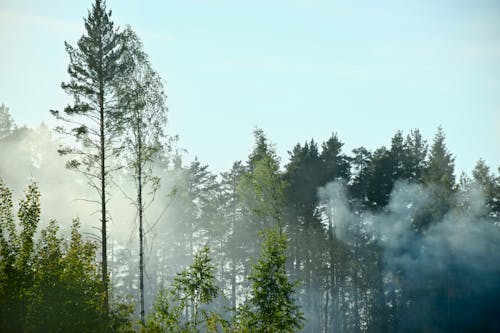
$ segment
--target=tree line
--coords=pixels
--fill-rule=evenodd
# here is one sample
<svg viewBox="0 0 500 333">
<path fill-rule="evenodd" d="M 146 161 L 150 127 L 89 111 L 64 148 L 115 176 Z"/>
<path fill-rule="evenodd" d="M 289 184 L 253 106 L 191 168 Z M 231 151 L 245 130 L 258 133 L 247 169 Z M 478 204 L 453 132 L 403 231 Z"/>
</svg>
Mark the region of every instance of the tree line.
<svg viewBox="0 0 500 333">
<path fill-rule="evenodd" d="M 372 152 L 360 147 L 348 155 L 341 152 L 342 144 L 335 134 L 320 146 L 313 141 L 296 145 L 290 153 L 290 161 L 282 169 L 274 149 L 262 131 L 256 130 L 254 147 L 246 162 L 235 162 L 232 169 L 217 176 L 197 160 L 185 164 L 179 154 L 156 162 L 154 170 L 158 177 L 172 180 L 170 185 L 162 183 L 154 201 L 167 211 L 148 226 L 151 248 L 145 253 L 148 277 L 144 292 L 146 297 L 144 331 L 243 331 L 280 332 L 288 329 L 271 328 L 273 324 L 286 322 L 281 309 L 289 309 L 290 330 L 364 332 L 437 330 L 442 332 L 478 329 L 494 332 L 498 324 L 495 301 L 499 291 L 496 285 L 500 272 L 498 264 L 498 226 L 500 177 L 492 173 L 482 160 L 478 162 L 470 178 L 463 174 L 457 182 L 453 173 L 453 160 L 444 143 L 444 133 L 439 129 L 427 154 L 427 143 L 414 130 L 400 145 L 402 132 L 395 133 L 390 149 L 382 148 Z M 52 222 L 39 233 L 35 232 L 40 212 L 36 187 L 29 187 L 25 199 L 19 206 L 17 226 L 12 211 L 13 204 L 9 190 L 3 185 L 1 229 L 2 253 L 2 326 L 11 331 L 63 330 L 124 331 L 137 329 L 134 318 L 140 318 L 140 305 L 139 252 L 114 242 L 114 254 L 109 251 L 112 303 L 109 312 L 104 310 L 101 262 L 95 256 L 100 244 L 84 239 L 78 232 L 78 222 L 73 226 L 69 240 L 57 235 L 58 224 Z M 53 317 L 50 309 L 67 308 L 68 318 L 81 318 L 73 328 L 63 325 L 74 321 Z M 411 159 L 412 138 L 422 143 L 423 158 L 418 163 Z M 379 151 L 385 151 L 387 160 L 375 158 Z M 44 320 L 35 319 L 41 309 L 45 309 Z M 8 142 L 10 136 L 18 136 L 17 129 L 1 141 Z M 455 236 L 461 243 L 451 249 Z M 82 310 L 83 303 L 92 310 Z M 397 231 L 403 225 L 406 232 Z M 406 157 L 403 161 L 393 156 Z M 84 257 L 72 258 L 77 253 Z"/>
</svg>

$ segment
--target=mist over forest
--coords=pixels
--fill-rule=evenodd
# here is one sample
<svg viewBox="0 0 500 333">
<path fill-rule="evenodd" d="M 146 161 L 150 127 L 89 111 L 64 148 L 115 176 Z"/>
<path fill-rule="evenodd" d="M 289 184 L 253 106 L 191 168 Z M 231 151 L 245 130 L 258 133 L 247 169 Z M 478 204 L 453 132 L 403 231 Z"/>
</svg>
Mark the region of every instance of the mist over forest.
<svg viewBox="0 0 500 333">
<path fill-rule="evenodd" d="M 289 160 L 281 161 L 272 140 L 273 135 L 255 127 L 252 147 L 246 147 L 249 156 L 222 173 L 214 173 L 202 160 L 188 158 L 182 146 L 182 134 L 169 133 L 167 99 L 168 89 L 145 53 L 140 37 L 130 26 L 117 27 L 104 1 L 95 0 L 85 18 L 85 32 L 76 44 L 66 43 L 68 55 L 68 78 L 60 86 L 73 100 L 68 106 L 56 106 L 46 114 L 59 122 L 55 129 L 43 124 L 34 128 L 18 125 L 7 105 L 0 105 L 0 332 L 417 332 L 500 332 L 500 164 L 490 166 L 480 159 L 469 173 L 456 171 L 453 152 L 447 148 L 445 126 L 437 128 L 434 137 L 426 138 L 418 131 L 387 133 L 389 145 L 370 150 L 362 146 L 348 152 L 343 147 L 350 138 L 340 138 L 333 127 L 331 136 L 323 143 L 312 139 L 288 148 Z"/>
</svg>

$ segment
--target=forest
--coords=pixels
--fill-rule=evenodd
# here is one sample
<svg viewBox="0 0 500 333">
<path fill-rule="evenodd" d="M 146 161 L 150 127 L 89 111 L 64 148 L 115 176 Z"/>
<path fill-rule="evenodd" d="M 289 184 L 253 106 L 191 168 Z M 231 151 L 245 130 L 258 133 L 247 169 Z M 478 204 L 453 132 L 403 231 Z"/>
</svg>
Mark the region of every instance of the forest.
<svg viewBox="0 0 500 333">
<path fill-rule="evenodd" d="M 37 129 L 18 125 L 5 104 L 0 105 L 0 332 L 438 332 L 500 332 L 500 165 L 490 167 L 480 159 L 470 174 L 456 172 L 453 153 L 447 148 L 445 130 L 439 126 L 433 138 L 424 138 L 420 131 L 388 133 L 390 145 L 371 150 L 361 147 L 347 152 L 334 127 L 327 141 L 307 140 L 289 148 L 289 160 L 283 164 L 266 132 L 256 127 L 253 133 L 254 142 L 245 161 L 235 161 L 230 170 L 216 174 L 198 158 L 189 161 L 176 136 L 168 133 L 166 90 L 162 78 L 153 68 L 140 37 L 130 26 L 116 27 L 105 1 L 95 0 L 84 20 L 84 33 L 75 45 L 65 44 L 69 60 L 66 80 L 60 86 L 73 102 L 62 108 L 48 111 L 59 125 L 53 129 L 42 123 Z"/>
</svg>

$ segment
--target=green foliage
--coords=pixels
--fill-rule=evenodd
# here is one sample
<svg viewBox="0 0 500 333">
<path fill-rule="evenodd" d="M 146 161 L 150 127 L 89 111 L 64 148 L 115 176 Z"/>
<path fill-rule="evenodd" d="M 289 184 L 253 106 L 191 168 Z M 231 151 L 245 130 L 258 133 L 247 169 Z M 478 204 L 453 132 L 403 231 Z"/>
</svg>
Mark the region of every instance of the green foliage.
<svg viewBox="0 0 500 333">
<path fill-rule="evenodd" d="M 391 157 L 391 151 L 388 151 L 385 147 L 381 147 L 373 152 L 372 156 L 370 172 L 370 177 L 368 180 L 368 185 L 367 198 L 373 208 L 382 208 L 387 204 L 392 190 L 395 179 L 393 175 L 395 162 Z"/>
<path fill-rule="evenodd" d="M 410 134 L 404 139 L 403 134 L 400 130 L 392 137 L 390 150 L 383 146 L 370 153 L 363 147 L 353 150 L 354 156 L 351 160 L 352 166 L 356 172 L 350 187 L 352 196 L 365 207 L 377 210 L 381 209 L 387 205 L 394 185 L 397 180 L 405 180 L 422 183 L 426 164 L 425 158 L 427 153 L 427 144 L 422 138 L 418 130 L 412 130 Z"/>
<path fill-rule="evenodd" d="M 252 284 L 248 301 L 238 308 L 232 323 L 224 320 L 222 315 L 209 309 L 209 305 L 217 298 L 220 291 L 214 274 L 215 268 L 209 256 L 209 249 L 205 246 L 195 254 L 193 264 L 183 271 L 178 273 L 170 287 L 160 292 L 155 302 L 154 311 L 150 316 L 145 328 L 146 332 L 242 332 L 297 332 L 302 328 L 304 319 L 302 314 L 293 297 L 295 284 L 290 282 L 286 270 L 286 239 L 284 235 L 280 234 L 279 229 L 273 229 L 264 233 L 264 239 L 261 249 L 261 256 L 254 266 L 251 274 L 248 278 Z"/>
<path fill-rule="evenodd" d="M 243 232 L 247 226 L 243 222 L 245 218 L 243 203 L 238 193 L 238 185 L 242 176 L 245 172 L 245 166 L 239 161 L 234 163 L 230 171 L 221 174 L 221 179 L 219 187 L 218 203 L 217 210 L 218 213 L 216 222 L 218 225 L 217 231 L 221 230 L 220 237 L 222 244 L 220 252 L 221 260 L 221 279 L 223 283 L 229 284 L 230 292 L 230 306 L 236 309 L 237 294 L 238 287 L 246 281 L 237 281 L 237 277 L 241 274 L 242 263 L 246 261 L 248 257 L 245 250 L 254 242 L 249 233 Z M 229 267 L 226 266 L 229 262 Z"/>
<path fill-rule="evenodd" d="M 500 217 L 500 176 L 495 178 L 494 174 L 490 170 L 490 168 L 486 165 L 484 160 L 480 159 L 476 164 L 472 172 L 472 176 L 475 184 L 479 187 L 485 196 L 487 208 L 489 213 L 491 217 Z"/>
<path fill-rule="evenodd" d="M 251 290 L 249 298 L 246 303 L 238 309 L 235 326 L 237 332 L 298 332 L 302 328 L 304 319 L 300 308 L 296 305 L 293 297 L 294 291 L 294 284 L 290 282 L 286 270 L 286 237 L 277 229 L 272 229 L 265 232 L 260 257 L 253 266 L 251 275 L 249 277 L 251 284 Z"/>
<path fill-rule="evenodd" d="M 317 202 L 316 192 L 318 187 L 324 184 L 325 180 L 325 169 L 326 165 L 319 155 L 317 144 L 313 140 L 309 143 L 307 142 L 303 145 L 297 144 L 290 153 L 290 161 L 286 166 L 286 172 L 284 177 L 289 185 L 286 192 L 287 196 L 286 200 L 287 204 L 287 208 L 291 209 L 297 215 L 311 219 L 314 213 Z M 333 152 L 325 153 L 325 157 L 332 162 L 327 164 L 332 166 L 328 172 L 329 177 L 334 177 L 334 161 L 336 157 Z"/>
<path fill-rule="evenodd" d="M 99 265 L 95 262 L 96 244 L 83 240 L 78 230 L 79 222 L 75 220 L 72 226 L 70 239 L 66 240 L 58 236 L 58 227 L 55 221 L 51 221 L 47 227 L 41 231 L 40 237 L 36 239 L 36 231 L 40 221 L 40 194 L 35 184 L 29 186 L 18 210 L 18 228 L 13 213 L 12 194 L 6 186 L 0 183 L 0 264 L 0 326 L 6 332 L 87 332 L 126 331 L 130 326 L 128 318 L 131 309 L 121 303 L 108 317 L 102 306 L 103 288 L 99 273 Z"/>
<path fill-rule="evenodd" d="M 350 188 L 352 197 L 356 199 L 361 203 L 366 206 L 370 206 L 371 204 L 368 200 L 368 195 L 369 180 L 371 176 L 371 171 L 372 153 L 362 146 L 353 150 L 352 152 L 354 155 L 351 159 L 351 164 L 354 172 L 352 176 L 351 184 Z"/>
<path fill-rule="evenodd" d="M 212 174 L 209 170 L 207 165 L 203 165 L 196 159 L 188 165 L 184 166 L 179 159 L 176 164 L 170 178 L 175 180 L 175 191 L 173 198 L 176 204 L 169 209 L 169 213 L 175 216 L 170 225 L 170 229 L 164 236 L 166 240 L 170 243 L 170 250 L 175 258 L 174 267 L 174 271 L 178 271 L 188 265 L 194 253 L 196 244 L 200 246 L 205 243 L 204 236 L 210 227 L 215 201 L 215 193 L 217 189 L 216 175 Z M 200 230 L 200 233 L 196 233 L 195 230 Z"/>
<path fill-rule="evenodd" d="M 243 174 L 238 185 L 238 193 L 241 198 L 253 216 L 254 221 L 261 226 L 253 229 L 262 229 L 277 225 L 283 229 L 284 216 L 283 212 L 285 199 L 284 193 L 287 185 L 284 181 L 279 169 L 279 160 L 273 147 L 269 145 L 265 136 L 262 130 L 257 130 L 254 132 L 256 144 L 253 151 L 250 155 L 247 167 L 247 172 Z"/>
<path fill-rule="evenodd" d="M 116 96 L 118 92 L 116 86 L 122 74 L 127 68 L 128 63 L 124 61 L 125 45 L 124 35 L 115 27 L 111 17 L 111 11 L 107 11 L 105 1 L 96 0 L 85 19 L 85 32 L 78 41 L 76 47 L 65 42 L 66 50 L 70 58 L 68 69 L 70 80 L 61 84 L 64 91 L 74 97 L 74 103 L 66 107 L 63 113 L 51 110 L 52 115 L 72 126 L 69 130 L 58 126 L 60 132 L 75 137 L 86 148 L 92 151 L 106 146 L 107 149 L 112 142 L 112 138 L 117 129 L 117 118 L 121 112 Z M 96 154 L 89 154 L 83 149 L 63 150 L 61 152 L 70 152 L 77 155 L 84 165 L 92 169 L 100 159 Z"/>
<path fill-rule="evenodd" d="M 439 221 L 450 209 L 450 197 L 456 189 L 454 170 L 454 159 L 452 155 L 448 150 L 445 143 L 445 135 L 442 127 L 439 127 L 430 150 L 429 157 L 422 175 L 423 183 L 428 186 L 431 198 L 430 203 L 426 208 L 420 211 L 413 224 L 417 230 L 424 230 L 434 221 Z"/>
<path fill-rule="evenodd" d="M 101 242 L 102 272 L 101 277 L 104 287 L 104 296 L 103 300 L 105 308 L 109 313 L 107 246 L 107 229 L 108 211 L 106 207 L 109 181 L 112 172 L 118 168 L 115 159 L 121 149 L 117 144 L 118 138 L 123 129 L 119 121 L 121 117 L 123 104 L 117 86 L 122 77 L 122 73 L 127 72 L 129 64 L 125 58 L 126 48 L 124 34 L 117 29 L 111 19 L 111 11 L 107 10 L 105 1 L 96 0 L 85 19 L 85 31 L 78 41 L 76 47 L 65 43 L 70 62 L 68 67 L 69 81 L 61 84 L 62 89 L 69 95 L 73 97 L 73 104 L 65 107 L 62 113 L 55 110 L 50 111 L 57 119 L 67 124 L 68 128 L 60 126 L 56 128 L 60 133 L 75 138 L 79 146 L 63 147 L 57 151 L 62 155 L 70 154 L 71 158 L 67 163 L 68 168 L 82 173 L 87 179 L 88 183 L 97 193 L 100 200 L 101 222 Z"/>
<path fill-rule="evenodd" d="M 445 135 L 442 127 L 439 127 L 431 147 L 428 165 L 425 171 L 424 177 L 425 183 L 434 184 L 440 187 L 445 191 L 449 193 L 453 190 L 455 185 L 454 166 L 454 159 L 448 150 L 445 143 Z"/>
<path fill-rule="evenodd" d="M 426 168 L 427 163 L 426 159 L 428 147 L 426 140 L 423 139 L 419 130 L 417 129 L 411 131 L 409 135 L 406 137 L 404 151 L 405 149 L 404 159 L 404 163 L 405 169 L 404 173 L 406 178 L 411 181 L 422 182 L 423 174 Z"/>
<path fill-rule="evenodd" d="M 116 126 L 120 128 L 122 133 L 124 151 L 120 152 L 125 156 L 130 168 L 134 170 L 134 176 L 139 173 L 139 168 L 143 173 L 144 185 L 150 176 L 151 172 L 150 164 L 158 158 L 162 148 L 162 141 L 165 137 L 164 131 L 167 110 L 166 103 L 166 96 L 161 78 L 154 70 L 149 62 L 148 55 L 144 52 L 142 43 L 139 36 L 128 26 L 122 33 L 125 50 L 123 55 L 125 68 L 114 83 L 123 111 L 117 115 Z"/>
<path fill-rule="evenodd" d="M 333 133 L 331 137 L 327 141 L 322 144 L 322 149 L 320 157 L 324 165 L 324 175 L 323 184 L 329 181 L 332 181 L 340 179 L 348 179 L 350 175 L 350 166 L 349 159 L 346 155 L 342 154 L 342 148 L 344 144 L 338 137 L 336 133 Z"/>
<path fill-rule="evenodd" d="M 35 274 L 33 284 L 34 290 L 38 290 L 35 298 L 31 300 L 29 322 L 39 327 L 43 327 L 48 330 L 65 331 L 75 331 L 82 327 L 99 327 L 106 321 L 102 312 L 102 285 L 99 278 L 99 267 L 94 261 L 96 249 L 94 244 L 83 241 L 78 231 L 79 222 L 75 221 L 72 227 L 70 244 L 62 241 L 57 235 L 58 227 L 53 220 L 47 229 L 43 230 L 37 246 L 39 252 L 34 265 Z M 59 316 L 53 316 L 56 312 Z"/>
<path fill-rule="evenodd" d="M 144 212 L 148 204 L 145 202 L 147 189 L 150 189 L 150 198 L 154 198 L 154 195 L 158 189 L 160 181 L 159 177 L 153 174 L 153 163 L 159 158 L 162 151 L 162 140 L 165 136 L 164 131 L 167 108 L 165 103 L 166 97 L 160 77 L 152 68 L 147 55 L 144 51 L 141 40 L 131 28 L 127 27 L 122 34 L 125 45 L 124 59 L 125 69 L 114 83 L 123 111 L 118 115 L 116 123 L 120 130 L 124 148 L 119 151 L 125 156 L 125 162 L 131 172 L 132 177 L 136 186 L 137 193 L 136 198 L 133 202 L 137 209 L 139 224 L 139 279 L 141 323 L 145 325 L 144 276 Z"/>
<path fill-rule="evenodd" d="M 198 332 L 202 331 L 209 332 L 218 332 L 220 329 L 227 328 L 228 324 L 216 313 L 208 310 L 206 306 L 215 300 L 219 293 L 214 274 L 215 268 L 209 256 L 209 248 L 205 246 L 195 254 L 193 262 L 188 268 L 177 274 L 170 288 L 160 292 L 155 303 L 155 310 L 151 315 L 147 323 L 146 332 Z"/>
</svg>

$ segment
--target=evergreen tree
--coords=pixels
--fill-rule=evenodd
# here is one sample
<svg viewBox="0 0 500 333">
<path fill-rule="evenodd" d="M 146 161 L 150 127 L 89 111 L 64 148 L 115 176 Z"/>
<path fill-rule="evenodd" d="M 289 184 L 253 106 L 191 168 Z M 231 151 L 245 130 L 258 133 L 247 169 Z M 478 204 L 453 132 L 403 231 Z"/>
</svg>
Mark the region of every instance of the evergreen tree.
<svg viewBox="0 0 500 333">
<path fill-rule="evenodd" d="M 14 120 L 13 120 L 8 107 L 7 107 L 2 103 L 0 106 L 0 140 L 10 135 L 16 128 L 16 126 Z"/>
<path fill-rule="evenodd" d="M 323 150 L 320 157 L 317 144 L 312 140 L 303 145 L 297 144 L 290 153 L 290 161 L 286 166 L 284 178 L 288 185 L 286 192 L 287 233 L 291 239 L 289 248 L 292 277 L 303 280 L 303 290 L 299 299 L 304 306 L 303 308 L 306 315 L 313 316 L 313 310 L 320 300 L 320 277 L 322 253 L 325 246 L 324 231 L 318 212 L 318 199 L 317 192 L 319 187 L 324 184 L 327 178 L 338 178 L 344 172 L 340 166 L 344 165 L 340 152 L 341 144 L 334 134 L 329 141 L 323 144 Z M 317 331 L 318 327 L 312 327 L 319 321 L 311 321 L 306 323 L 305 331 Z"/>
<path fill-rule="evenodd" d="M 284 235 L 280 233 L 278 229 L 274 228 L 265 232 L 261 250 L 260 257 L 254 265 L 249 279 L 252 283 L 250 295 L 248 301 L 239 309 L 236 324 L 236 331 L 247 332 L 284 332 L 297 332 L 301 330 L 304 320 L 303 315 L 299 307 L 295 304 L 294 295 L 294 284 L 290 282 L 286 269 L 286 239 Z"/>
<path fill-rule="evenodd" d="M 105 1 L 96 0 L 85 21 L 85 34 L 78 40 L 76 48 L 65 42 L 70 59 L 68 70 L 70 81 L 61 85 L 62 89 L 74 98 L 74 104 L 66 107 L 63 113 L 51 110 L 53 115 L 70 126 L 75 126 L 68 129 L 58 126 L 58 132 L 72 136 L 81 143 L 81 147 L 64 147 L 60 149 L 60 154 L 70 154 L 76 157 L 68 161 L 67 166 L 72 169 L 82 172 L 87 178 L 88 184 L 98 192 L 101 215 L 101 229 L 102 275 L 105 308 L 109 309 L 108 284 L 107 246 L 108 193 L 107 189 L 109 181 L 110 173 L 113 169 L 112 161 L 117 152 L 116 140 L 119 134 L 117 123 L 118 117 L 123 110 L 119 102 L 117 87 L 117 81 L 126 70 L 127 63 L 122 60 L 125 50 L 123 34 L 116 28 L 111 20 L 111 11 L 107 11 Z"/>
<path fill-rule="evenodd" d="M 368 192 L 369 180 L 371 176 L 371 169 L 370 167 L 372 158 L 372 154 L 365 147 L 360 147 L 353 150 L 352 152 L 354 156 L 351 158 L 352 178 L 351 176 L 350 193 L 351 197 L 359 202 L 364 206 L 369 206 L 368 199 Z"/>
<path fill-rule="evenodd" d="M 439 221 L 446 213 L 450 208 L 450 196 L 455 190 L 454 159 L 448 150 L 445 143 L 445 135 L 442 127 L 439 127 L 430 150 L 429 159 L 423 176 L 424 184 L 430 186 L 432 199 L 427 208 L 421 210 L 420 214 L 415 218 L 414 223 L 415 227 L 419 230 L 426 229 L 433 221 Z"/>
<path fill-rule="evenodd" d="M 190 262 L 197 248 L 209 242 L 207 235 L 214 219 L 213 205 L 217 206 L 216 194 L 218 187 L 216 176 L 208 170 L 208 166 L 203 164 L 197 159 L 187 165 L 183 165 L 182 159 L 178 157 L 174 160 L 173 170 L 169 171 L 163 179 L 168 177 L 174 189 L 171 194 L 171 200 L 172 206 L 168 207 L 166 218 L 157 222 L 167 221 L 161 233 L 163 260 L 171 272 L 176 272 L 185 268 Z"/>
<path fill-rule="evenodd" d="M 185 190 L 184 194 L 188 211 L 184 211 L 186 218 L 184 222 L 189 231 L 187 233 L 187 246 L 188 256 L 191 257 L 194 255 L 196 247 L 201 246 L 208 241 L 207 234 L 209 231 L 212 214 L 212 210 L 215 203 L 215 193 L 218 188 L 216 180 L 216 175 L 209 171 L 208 165 L 203 164 L 196 158 L 186 170 L 185 177 Z"/>
<path fill-rule="evenodd" d="M 279 169 L 279 159 L 276 154 L 275 150 L 267 141 L 267 139 L 262 130 L 258 129 L 254 132 L 256 142 L 254 149 L 250 155 L 247 165 L 247 172 L 243 175 L 239 185 L 239 194 L 245 203 L 258 226 L 253 230 L 267 228 L 271 226 L 279 226 L 281 231 L 284 226 L 284 217 L 283 213 L 284 201 L 284 192 L 286 187 Z"/>
<path fill-rule="evenodd" d="M 388 203 L 394 183 L 394 178 L 396 175 L 396 170 L 394 161 L 390 150 L 389 152 L 384 146 L 374 151 L 372 156 L 368 181 L 367 187 L 367 198 L 370 206 L 375 209 L 381 209 Z"/>
<path fill-rule="evenodd" d="M 494 180 L 492 199 L 491 207 L 493 216 L 497 218 L 498 220 L 500 217 L 500 167 L 498 167 L 497 171 L 497 175 Z"/>
<path fill-rule="evenodd" d="M 237 278 L 241 271 L 241 267 L 246 259 L 245 254 L 245 248 L 249 246 L 250 240 L 247 233 L 243 233 L 244 227 L 244 218 L 242 210 L 242 203 L 238 193 L 238 185 L 245 170 L 241 162 L 237 161 L 233 165 L 230 171 L 221 174 L 220 191 L 220 205 L 223 224 L 227 229 L 227 239 L 224 245 L 223 251 L 226 257 L 230 262 L 229 273 L 228 271 L 230 290 L 230 303 L 232 308 L 236 308 L 238 283 Z"/>
<path fill-rule="evenodd" d="M 419 130 L 416 129 L 411 131 L 409 135 L 406 136 L 404 148 L 405 150 L 405 170 L 406 178 L 411 181 L 422 182 L 422 178 L 425 168 L 426 170 L 427 142 L 422 137 Z"/>
<path fill-rule="evenodd" d="M 428 184 L 434 184 L 441 187 L 444 190 L 448 192 L 452 191 L 455 185 L 454 166 L 454 159 L 448 150 L 445 143 L 445 135 L 442 127 L 439 127 L 434 139 L 430 152 L 428 164 L 424 174 L 424 181 Z"/>
<path fill-rule="evenodd" d="M 322 149 L 320 157 L 324 164 L 324 175 L 325 177 L 322 185 L 324 185 L 328 182 L 337 180 L 342 179 L 346 180 L 350 178 L 350 162 L 348 157 L 344 154 L 342 154 L 342 148 L 344 144 L 338 137 L 336 133 L 333 133 L 331 137 L 327 141 L 322 144 Z"/>
<path fill-rule="evenodd" d="M 292 210 L 297 216 L 301 216 L 310 223 L 314 215 L 314 212 L 317 205 L 317 198 L 316 196 L 317 188 L 323 184 L 324 178 L 323 174 L 325 165 L 319 155 L 317 144 L 312 139 L 310 143 L 306 142 L 303 146 L 297 144 L 290 153 L 290 161 L 286 166 L 286 171 L 284 178 L 288 184 L 287 192 L 287 208 Z"/>
<path fill-rule="evenodd" d="M 389 152 L 392 164 L 392 180 L 395 181 L 399 179 L 408 178 L 408 173 L 406 167 L 406 149 L 402 131 L 397 131 L 397 133 L 392 137 L 390 150 Z"/>
<path fill-rule="evenodd" d="M 499 217 L 500 209 L 500 182 L 499 184 L 500 177 L 496 177 L 490 170 L 489 166 L 487 166 L 484 160 L 480 159 L 476 164 L 472 172 L 473 181 L 479 188 L 483 193 L 485 197 L 485 201 L 487 208 L 487 213 L 490 217 L 495 218 Z"/>
</svg>

